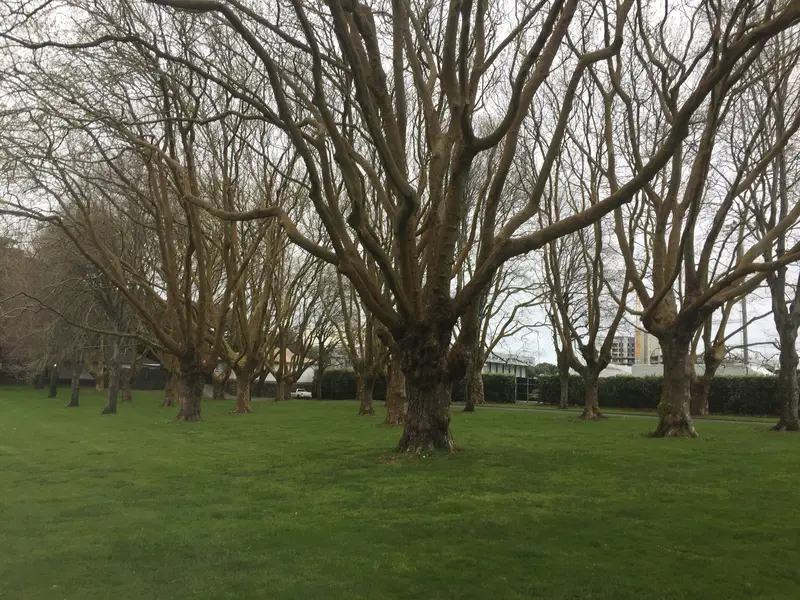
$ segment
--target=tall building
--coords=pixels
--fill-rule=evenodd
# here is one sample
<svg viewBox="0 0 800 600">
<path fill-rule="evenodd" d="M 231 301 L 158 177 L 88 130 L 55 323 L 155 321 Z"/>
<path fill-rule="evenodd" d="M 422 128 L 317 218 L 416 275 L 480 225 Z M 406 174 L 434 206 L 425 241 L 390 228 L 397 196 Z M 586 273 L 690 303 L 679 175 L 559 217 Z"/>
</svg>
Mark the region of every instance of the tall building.
<svg viewBox="0 0 800 600">
<path fill-rule="evenodd" d="M 614 337 L 611 348 L 611 363 L 621 365 L 633 365 L 636 361 L 636 340 L 635 336 L 619 335 Z"/>
<path fill-rule="evenodd" d="M 653 364 L 657 365 L 663 363 L 661 349 L 657 338 L 645 330 L 637 329 L 635 333 L 635 364 Z"/>
</svg>

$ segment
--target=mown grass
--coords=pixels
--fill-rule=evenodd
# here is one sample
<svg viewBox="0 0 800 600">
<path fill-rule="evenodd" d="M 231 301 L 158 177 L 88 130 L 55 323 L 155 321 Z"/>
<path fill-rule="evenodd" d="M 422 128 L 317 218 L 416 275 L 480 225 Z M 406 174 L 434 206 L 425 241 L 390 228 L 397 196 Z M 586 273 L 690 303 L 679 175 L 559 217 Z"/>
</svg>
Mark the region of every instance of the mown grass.
<svg viewBox="0 0 800 600">
<path fill-rule="evenodd" d="M 156 395 L 139 393 L 132 405 L 121 404 L 118 415 L 100 416 L 101 398 L 85 392 L 80 409 L 64 409 L 66 390 L 57 400 L 46 400 L 42 391 L 0 389 L 0 598 L 23 599 L 424 598 L 428 599 L 481 598 L 637 599 L 650 598 L 800 598 L 799 436 L 770 433 L 761 425 L 703 422 L 698 440 L 659 440 L 644 438 L 649 422 L 619 418 L 596 423 L 577 422 L 570 415 L 516 411 L 453 412 L 453 431 L 460 450 L 452 455 L 433 453 L 412 460 L 392 453 L 400 432 L 380 426 L 382 415 L 358 418 L 354 404 L 305 401 L 254 404 L 254 415 L 228 416 L 232 402 L 205 402 L 202 423 L 173 424 L 174 410 L 159 408 Z"/>
<path fill-rule="evenodd" d="M 755 422 L 770 424 L 774 424 L 778 422 L 779 416 L 765 416 L 739 415 L 715 413 L 707 416 L 697 416 L 693 417 L 694 420 L 701 421 L 711 420 Z M 605 408 L 601 406 L 600 410 L 602 414 L 611 416 L 616 415 L 648 416 L 654 418 L 658 416 L 657 411 L 648 409 L 633 409 L 615 408 L 611 407 Z M 521 409 L 547 411 L 558 409 L 557 405 L 544 405 L 529 403 L 519 403 L 515 404 L 508 404 L 486 405 L 493 407 L 500 407 L 514 409 Z M 583 411 L 583 407 L 579 406 L 571 406 L 565 410 L 566 413 L 574 413 L 574 416 L 580 415 Z"/>
</svg>

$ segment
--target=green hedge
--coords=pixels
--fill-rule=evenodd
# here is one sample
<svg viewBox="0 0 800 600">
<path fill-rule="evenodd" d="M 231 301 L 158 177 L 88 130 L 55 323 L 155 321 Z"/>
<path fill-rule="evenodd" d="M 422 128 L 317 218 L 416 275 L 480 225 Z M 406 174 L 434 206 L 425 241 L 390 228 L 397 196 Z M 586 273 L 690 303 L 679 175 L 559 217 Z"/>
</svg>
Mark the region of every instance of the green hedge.
<svg viewBox="0 0 800 600">
<path fill-rule="evenodd" d="M 322 394 L 324 399 L 339 400 L 356 399 L 356 381 L 355 372 L 350 369 L 326 369 L 322 381 Z M 385 376 L 379 376 L 375 384 L 372 397 L 376 400 L 385 400 L 387 384 Z"/>
<path fill-rule="evenodd" d="M 709 412 L 718 414 L 759 415 L 773 415 L 778 413 L 780 408 L 777 396 L 777 378 L 768 376 L 720 377 L 713 378 L 709 396 Z M 614 376 L 600 379 L 598 392 L 601 407 L 644 409 L 655 409 L 660 399 L 663 385 L 663 377 L 658 376 L 644 377 L 622 376 Z M 540 376 L 537 381 L 539 389 L 539 401 L 550 404 L 558 404 L 560 395 L 560 382 L 558 376 Z M 585 388 L 583 380 L 577 375 L 570 376 L 569 404 L 583 406 L 585 398 Z"/>
<path fill-rule="evenodd" d="M 493 373 L 483 373 L 482 376 L 484 387 L 484 398 L 487 403 L 516 403 L 516 390 L 517 382 L 515 377 L 509 374 Z M 452 401 L 457 402 L 464 402 L 465 397 L 466 385 L 464 379 L 452 387 Z"/>
</svg>

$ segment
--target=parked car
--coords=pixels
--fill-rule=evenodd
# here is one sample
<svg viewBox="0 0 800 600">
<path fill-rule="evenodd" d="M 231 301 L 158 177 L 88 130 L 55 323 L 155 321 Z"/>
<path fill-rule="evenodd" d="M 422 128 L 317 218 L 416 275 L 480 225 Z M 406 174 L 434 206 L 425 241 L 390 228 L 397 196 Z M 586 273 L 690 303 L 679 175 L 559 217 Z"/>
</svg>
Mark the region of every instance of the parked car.
<svg viewBox="0 0 800 600">
<path fill-rule="evenodd" d="M 311 392 L 301 388 L 299 388 L 289 394 L 293 398 L 306 398 L 308 399 L 313 398 Z"/>
</svg>

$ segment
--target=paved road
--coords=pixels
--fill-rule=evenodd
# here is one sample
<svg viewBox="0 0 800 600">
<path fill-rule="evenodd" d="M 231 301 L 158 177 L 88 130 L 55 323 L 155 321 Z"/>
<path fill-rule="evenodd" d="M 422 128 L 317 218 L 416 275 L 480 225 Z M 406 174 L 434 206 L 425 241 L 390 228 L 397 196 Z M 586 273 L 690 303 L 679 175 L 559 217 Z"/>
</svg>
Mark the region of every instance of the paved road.
<svg viewBox="0 0 800 600">
<path fill-rule="evenodd" d="M 542 408 L 513 407 L 509 406 L 488 406 L 478 406 L 479 410 L 522 411 L 529 412 L 540 412 L 560 414 L 571 414 L 578 415 L 573 411 L 566 412 L 560 409 Z M 746 420 L 716 419 L 718 418 L 702 418 L 697 420 L 703 422 L 725 423 L 759 425 L 774 425 L 770 422 Z M 631 414 L 602 411 L 603 415 L 616 417 L 640 419 L 657 419 L 657 415 L 645 414 Z M 459 405 L 454 403 L 454 407 Z"/>
</svg>

